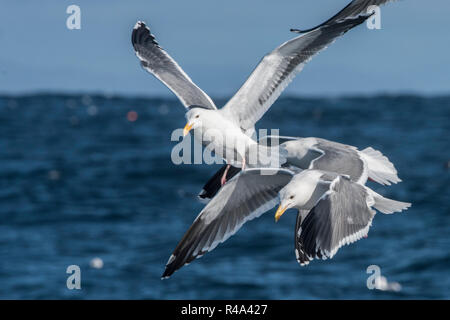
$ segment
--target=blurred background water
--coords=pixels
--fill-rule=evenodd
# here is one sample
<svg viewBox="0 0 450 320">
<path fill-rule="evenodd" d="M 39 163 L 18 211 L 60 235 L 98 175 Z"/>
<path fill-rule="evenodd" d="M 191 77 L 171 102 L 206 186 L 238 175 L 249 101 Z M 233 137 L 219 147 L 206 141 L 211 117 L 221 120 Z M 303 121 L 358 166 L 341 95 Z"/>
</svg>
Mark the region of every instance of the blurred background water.
<svg viewBox="0 0 450 320">
<path fill-rule="evenodd" d="M 293 246 L 294 212 L 289 212 L 275 225 L 272 211 L 248 223 L 234 236 L 201 259 L 182 269 L 168 280 L 159 280 L 166 262 L 175 246 L 203 206 L 195 199 L 204 182 L 220 165 L 172 165 L 171 151 L 176 142 L 169 141 L 172 131 L 185 125 L 184 111 L 177 100 L 136 98 L 112 96 L 63 95 L 0 96 L 0 298 L 15 299 L 85 298 L 140 299 L 225 299 L 229 298 L 282 299 L 329 299 L 450 298 L 450 191 L 450 97 L 390 96 L 327 98 L 286 98 L 278 100 L 268 113 L 258 124 L 260 128 L 279 128 L 282 135 L 323 137 L 362 148 L 372 146 L 387 155 L 397 167 L 402 183 L 387 188 L 371 184 L 375 191 L 395 199 L 412 202 L 413 206 L 407 212 L 391 215 L 377 214 L 368 238 L 343 248 L 330 261 L 313 261 L 308 267 L 301 267 L 296 263 Z M 401 291 L 367 290 L 368 265 L 378 265 L 384 277 L 401 285 Z M 68 290 L 66 268 L 74 264 L 81 267 L 81 290 Z M 219 106 L 226 101 L 217 99 Z"/>
</svg>

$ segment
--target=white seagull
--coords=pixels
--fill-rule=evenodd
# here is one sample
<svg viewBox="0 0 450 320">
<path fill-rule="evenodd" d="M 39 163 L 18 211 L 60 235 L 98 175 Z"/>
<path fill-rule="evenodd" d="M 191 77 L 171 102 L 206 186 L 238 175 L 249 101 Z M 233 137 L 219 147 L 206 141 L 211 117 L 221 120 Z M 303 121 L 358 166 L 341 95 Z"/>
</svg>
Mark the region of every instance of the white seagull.
<svg viewBox="0 0 450 320">
<path fill-rule="evenodd" d="M 295 76 L 314 55 L 324 49 L 347 31 L 362 23 L 370 16 L 367 12 L 368 6 L 382 4 L 390 0 L 354 0 L 342 10 L 330 19 L 316 27 L 305 31 L 291 30 L 303 34 L 284 43 L 264 57 L 243 85 L 222 109 L 217 109 L 211 98 L 197 86 L 173 59 L 161 48 L 145 23 L 140 21 L 136 23 L 132 33 L 132 43 L 136 54 L 145 70 L 151 73 L 173 91 L 187 109 L 186 115 L 187 123 L 183 130 L 185 135 L 194 128 L 194 137 L 204 145 L 208 145 L 219 155 L 223 157 L 228 165 L 221 178 L 221 184 L 225 182 L 228 170 L 233 165 L 245 168 L 247 162 L 251 166 L 260 166 L 268 160 L 260 161 L 261 155 L 273 154 L 264 147 L 258 147 L 257 142 L 252 138 L 255 123 L 260 119 Z M 249 163 L 249 155 L 256 150 L 256 161 Z M 221 132 L 221 137 L 217 138 L 217 132 Z M 232 140 L 231 144 L 225 143 Z"/>
<path fill-rule="evenodd" d="M 259 140 L 259 145 L 269 146 L 274 147 L 277 142 L 281 153 L 285 158 L 285 162 L 282 166 L 286 168 L 312 169 L 336 172 L 347 175 L 354 181 L 364 185 L 368 179 L 383 185 L 390 185 L 401 181 L 393 164 L 381 152 L 370 147 L 360 150 L 356 147 L 315 137 L 302 138 L 296 137 L 274 136 L 266 136 Z M 205 185 L 199 195 L 200 199 L 211 199 L 219 190 L 222 186 L 220 179 L 226 168 L 224 165 Z M 240 168 L 231 167 L 228 172 L 226 178 L 228 180 L 240 172 Z"/>
<path fill-rule="evenodd" d="M 276 222 L 287 209 L 293 208 L 298 210 L 295 234 L 295 251 L 298 262 L 302 265 L 308 264 L 314 258 L 332 258 L 341 246 L 357 241 L 367 235 L 375 213 L 374 208 L 383 213 L 387 214 L 404 210 L 411 204 L 385 198 L 362 184 L 352 181 L 347 175 L 319 170 L 292 171 L 280 168 L 253 168 L 243 171 L 225 184 L 218 193 L 202 210 L 176 247 L 168 261 L 162 278 L 170 277 L 179 268 L 208 252 L 237 232 L 245 222 L 258 217 L 280 203 L 275 215 Z"/>
</svg>

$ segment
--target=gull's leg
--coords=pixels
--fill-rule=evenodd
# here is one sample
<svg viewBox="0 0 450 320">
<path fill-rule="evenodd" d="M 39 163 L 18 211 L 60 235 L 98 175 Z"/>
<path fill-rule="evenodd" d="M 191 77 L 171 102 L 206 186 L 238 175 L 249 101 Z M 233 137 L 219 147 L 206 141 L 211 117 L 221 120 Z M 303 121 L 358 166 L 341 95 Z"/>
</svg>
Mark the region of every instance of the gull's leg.
<svg viewBox="0 0 450 320">
<path fill-rule="evenodd" d="M 244 171 L 246 166 L 246 161 L 244 156 L 242 162 L 242 168 L 241 166 L 242 171 Z"/>
<path fill-rule="evenodd" d="M 227 181 L 226 178 L 228 172 L 231 165 L 229 164 L 227 164 L 226 168 L 222 176 L 221 181 L 221 185 L 223 186 L 226 182 Z"/>
</svg>

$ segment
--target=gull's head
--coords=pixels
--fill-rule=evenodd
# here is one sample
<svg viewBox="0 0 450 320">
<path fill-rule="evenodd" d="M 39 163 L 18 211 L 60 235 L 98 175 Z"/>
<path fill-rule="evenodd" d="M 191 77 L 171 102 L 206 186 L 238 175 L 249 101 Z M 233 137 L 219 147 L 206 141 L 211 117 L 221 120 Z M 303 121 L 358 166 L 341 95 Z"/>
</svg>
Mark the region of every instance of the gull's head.
<svg viewBox="0 0 450 320">
<path fill-rule="evenodd" d="M 279 193 L 280 200 L 280 204 L 275 214 L 275 221 L 277 222 L 284 213 L 286 211 L 291 208 L 292 208 L 296 207 L 298 199 L 295 186 L 293 183 L 288 183 Z"/>
<path fill-rule="evenodd" d="M 280 204 L 275 214 L 275 220 L 278 221 L 285 211 L 292 208 L 301 209 L 310 209 L 309 205 L 315 194 L 316 187 L 322 174 L 318 171 L 314 170 L 304 170 L 294 176 L 290 182 L 279 192 Z"/>
<path fill-rule="evenodd" d="M 191 107 L 189 111 L 186 114 L 187 123 L 186 124 L 183 130 L 183 135 L 186 136 L 189 132 L 190 130 L 195 129 L 202 127 L 202 121 L 204 121 L 205 117 L 209 110 L 201 107 Z"/>
</svg>

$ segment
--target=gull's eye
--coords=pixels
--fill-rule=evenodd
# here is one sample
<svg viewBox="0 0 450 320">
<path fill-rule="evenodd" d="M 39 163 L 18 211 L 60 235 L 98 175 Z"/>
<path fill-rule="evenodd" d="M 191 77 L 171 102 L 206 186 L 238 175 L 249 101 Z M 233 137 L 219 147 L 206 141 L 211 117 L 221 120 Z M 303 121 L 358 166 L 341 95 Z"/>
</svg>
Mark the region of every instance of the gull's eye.
<svg viewBox="0 0 450 320">
<path fill-rule="evenodd" d="M 196 115 L 195 118 L 199 118 L 199 115 Z"/>
<path fill-rule="evenodd" d="M 294 197 L 294 195 L 291 195 L 289 198 L 289 199 L 293 199 Z"/>
</svg>

